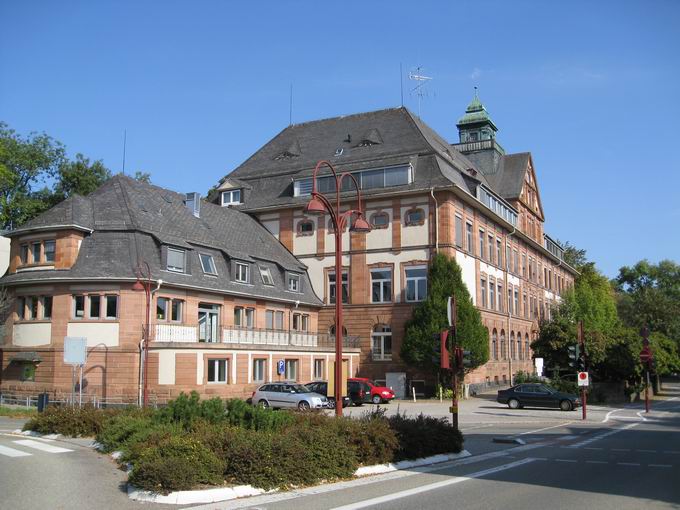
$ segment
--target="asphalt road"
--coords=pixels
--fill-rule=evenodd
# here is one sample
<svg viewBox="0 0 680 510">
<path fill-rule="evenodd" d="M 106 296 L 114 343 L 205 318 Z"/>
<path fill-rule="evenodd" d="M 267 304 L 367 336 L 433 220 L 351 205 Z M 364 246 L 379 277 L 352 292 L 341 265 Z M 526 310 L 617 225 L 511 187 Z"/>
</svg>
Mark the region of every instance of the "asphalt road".
<svg viewBox="0 0 680 510">
<path fill-rule="evenodd" d="M 666 388 L 672 401 L 655 402 L 651 414 L 645 415 L 639 405 L 622 408 L 590 407 L 587 421 L 581 420 L 581 413 L 534 409 L 511 410 L 488 399 L 473 399 L 462 404 L 460 422 L 465 435 L 465 448 L 472 453 L 471 457 L 444 464 L 305 489 L 197 507 L 207 510 L 240 508 L 313 510 L 374 508 L 379 509 L 437 509 L 454 507 L 488 509 L 617 508 L 680 508 L 680 383 Z M 37 509 L 98 509 L 181 508 L 174 506 L 133 502 L 125 492 L 125 475 L 108 456 L 97 453 L 82 439 L 49 440 L 16 436 L 10 432 L 20 426 L 20 421 L 0 418 L 0 509 L 24 510 Z M 448 415 L 448 404 L 436 402 L 402 403 L 387 405 L 389 413 Z M 520 438 L 528 443 L 523 446 L 493 443 L 496 437 Z M 353 409 L 352 413 L 366 412 L 371 406 Z"/>
</svg>

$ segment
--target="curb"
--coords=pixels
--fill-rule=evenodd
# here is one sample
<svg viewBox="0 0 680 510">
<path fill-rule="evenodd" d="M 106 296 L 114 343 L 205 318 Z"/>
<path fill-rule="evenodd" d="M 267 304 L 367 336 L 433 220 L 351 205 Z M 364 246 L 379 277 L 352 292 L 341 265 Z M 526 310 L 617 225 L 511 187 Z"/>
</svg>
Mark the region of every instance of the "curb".
<svg viewBox="0 0 680 510">
<path fill-rule="evenodd" d="M 269 491 L 245 485 L 228 488 L 222 488 L 188 491 L 177 491 L 164 495 L 138 489 L 128 483 L 128 495 L 130 499 L 146 502 L 169 504 L 189 504 L 221 502 L 246 497 L 278 492 L 276 489 Z M 450 454 L 441 454 L 409 461 L 360 467 L 355 472 L 354 477 L 360 477 L 385 473 L 440 463 L 472 456 L 469 451 L 464 450 L 458 453 Z"/>
</svg>

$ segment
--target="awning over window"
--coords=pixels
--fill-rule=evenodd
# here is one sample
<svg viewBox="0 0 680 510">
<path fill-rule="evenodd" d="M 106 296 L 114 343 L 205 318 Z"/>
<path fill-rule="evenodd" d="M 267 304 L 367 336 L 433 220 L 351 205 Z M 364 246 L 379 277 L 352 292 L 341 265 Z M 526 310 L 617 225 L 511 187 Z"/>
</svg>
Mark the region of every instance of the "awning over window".
<svg viewBox="0 0 680 510">
<path fill-rule="evenodd" d="M 33 351 L 27 351 L 23 352 L 17 352 L 14 356 L 10 358 L 10 361 L 19 362 L 29 362 L 38 363 L 42 362 L 42 359 L 37 352 Z"/>
</svg>

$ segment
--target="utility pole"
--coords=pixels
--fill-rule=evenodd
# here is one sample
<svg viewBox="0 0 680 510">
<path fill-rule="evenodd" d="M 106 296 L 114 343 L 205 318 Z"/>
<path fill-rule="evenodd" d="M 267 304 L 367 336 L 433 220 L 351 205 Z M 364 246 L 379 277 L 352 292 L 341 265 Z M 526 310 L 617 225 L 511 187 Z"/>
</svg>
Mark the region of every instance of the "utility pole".
<svg viewBox="0 0 680 510">
<path fill-rule="evenodd" d="M 455 296 L 452 296 L 449 300 L 449 318 L 450 334 L 452 337 L 452 343 L 451 350 L 454 355 L 454 364 L 452 372 L 452 405 L 450 411 L 452 415 L 452 424 L 455 429 L 459 429 L 458 410 L 458 372 L 459 368 L 458 357 L 457 324 L 457 305 Z"/>
<path fill-rule="evenodd" d="M 653 354 L 649 346 L 649 331 L 646 326 L 642 328 L 640 333 L 643 339 L 643 348 L 639 356 L 641 361 L 646 369 L 645 401 L 645 412 L 649 414 L 650 406 L 649 397 L 650 375 L 650 368 L 653 358 Z"/>
<path fill-rule="evenodd" d="M 580 348 L 579 371 L 582 372 L 587 372 L 587 363 L 584 332 L 583 325 L 583 321 L 581 320 L 578 325 L 578 343 Z M 586 421 L 587 413 L 587 399 L 586 386 L 582 386 L 581 389 L 582 411 L 582 419 Z"/>
</svg>

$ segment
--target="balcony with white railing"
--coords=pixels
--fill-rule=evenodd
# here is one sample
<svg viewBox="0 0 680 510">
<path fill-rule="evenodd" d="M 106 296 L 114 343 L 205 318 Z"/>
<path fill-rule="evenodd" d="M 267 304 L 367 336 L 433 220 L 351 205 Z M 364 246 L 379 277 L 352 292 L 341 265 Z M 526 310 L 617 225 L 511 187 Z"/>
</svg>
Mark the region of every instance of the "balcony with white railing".
<svg viewBox="0 0 680 510">
<path fill-rule="evenodd" d="M 214 326 L 210 328 L 203 325 L 195 325 L 164 323 L 158 323 L 150 325 L 150 341 L 165 343 L 217 343 L 235 345 L 266 347 L 309 347 L 330 348 L 335 346 L 335 337 L 331 335 L 304 331 L 251 328 L 243 328 L 232 326 Z M 345 348 L 359 348 L 359 337 L 345 336 L 342 343 Z"/>
</svg>

